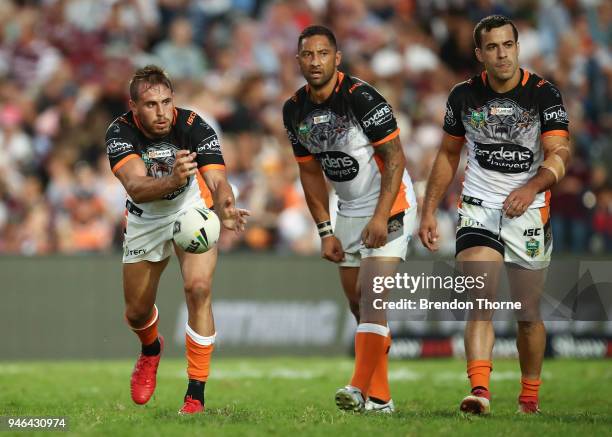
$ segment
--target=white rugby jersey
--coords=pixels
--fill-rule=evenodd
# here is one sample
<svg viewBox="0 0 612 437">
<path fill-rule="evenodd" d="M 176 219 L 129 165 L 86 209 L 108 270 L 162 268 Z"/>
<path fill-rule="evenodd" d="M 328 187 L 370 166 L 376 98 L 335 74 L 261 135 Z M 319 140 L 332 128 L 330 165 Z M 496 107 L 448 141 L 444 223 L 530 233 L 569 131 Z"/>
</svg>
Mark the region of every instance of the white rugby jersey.
<svg viewBox="0 0 612 437">
<path fill-rule="evenodd" d="M 283 110 L 284 124 L 297 161 L 302 162 L 314 159 L 318 160 L 324 173 L 335 189 L 338 197 L 338 214 L 351 217 L 364 217 L 373 215 L 380 194 L 382 161 L 375 155 L 374 148 L 398 136 L 399 130 L 391 107 L 377 91 L 367 83 L 340 72 L 335 89 L 327 100 L 320 104 L 312 102 L 308 95 L 308 85 L 299 89 L 293 97 L 286 101 Z M 401 187 L 391 210 L 391 216 L 416 205 L 411 179 L 404 169 Z"/>
<path fill-rule="evenodd" d="M 569 122 L 559 90 L 549 82 L 525 70 L 521 70 L 521 80 L 515 88 L 505 93 L 497 93 L 491 89 L 485 72 L 455 86 L 449 95 L 443 129 L 451 136 L 465 138 L 468 154 L 462 194 L 475 199 L 482 205 L 489 208 L 501 209 L 505 200 L 511 191 L 522 186 L 537 173 L 544 156 L 540 138 L 552 135 L 569 137 L 568 126 Z M 549 192 L 538 193 L 530 208 L 546 207 Z"/>
<path fill-rule="evenodd" d="M 210 169 L 225 169 L 219 140 L 213 128 L 194 112 L 177 107 L 175 111 L 172 130 L 165 137 L 151 140 L 142 133 L 137 119 L 131 111 L 119 117 L 111 123 L 106 134 L 107 153 L 113 173 L 117 172 L 125 163 L 132 159 L 143 159 L 149 176 L 159 178 L 170 175 L 175 161 L 176 152 L 183 149 L 196 153 L 196 162 L 199 170 L 194 177 L 190 177 L 185 185 L 161 199 L 148 202 L 136 203 L 128 196 L 127 208 L 128 212 L 128 221 L 140 221 L 144 219 L 168 216 L 197 201 L 202 198 L 208 207 L 212 207 L 212 197 L 200 173 Z"/>
</svg>

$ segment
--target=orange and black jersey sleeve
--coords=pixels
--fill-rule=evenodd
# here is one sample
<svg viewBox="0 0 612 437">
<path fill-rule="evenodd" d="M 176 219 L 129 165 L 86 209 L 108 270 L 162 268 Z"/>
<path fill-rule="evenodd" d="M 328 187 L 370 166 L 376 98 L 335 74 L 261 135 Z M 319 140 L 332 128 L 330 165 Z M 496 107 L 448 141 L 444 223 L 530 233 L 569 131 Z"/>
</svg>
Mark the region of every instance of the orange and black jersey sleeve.
<svg viewBox="0 0 612 437">
<path fill-rule="evenodd" d="M 125 116 L 121 116 L 112 123 L 107 130 L 105 141 L 107 154 L 113 173 L 116 173 L 125 163 L 131 159 L 139 157 L 137 146 L 138 142 L 136 128 L 128 122 Z"/>
<path fill-rule="evenodd" d="M 372 145 L 376 146 L 391 140 L 399 135 L 399 130 L 391 107 L 381 94 L 372 86 L 355 78 L 351 78 L 353 83 L 347 83 L 349 98 L 351 105 L 351 109 L 363 131 L 370 141 Z"/>
<path fill-rule="evenodd" d="M 552 84 L 544 79 L 541 79 L 536 86 L 536 94 L 538 103 L 540 122 L 540 131 L 543 136 L 550 136 L 554 135 L 561 136 L 569 136 L 568 128 L 569 122 L 568 116 L 562 100 L 561 94 L 557 88 Z"/>
<path fill-rule="evenodd" d="M 283 107 L 283 121 L 285 129 L 295 157 L 298 162 L 304 162 L 313 159 L 314 157 L 299 140 L 297 133 L 291 121 L 293 115 L 298 112 L 297 103 L 297 93 L 292 98 L 286 101 Z"/>
<path fill-rule="evenodd" d="M 446 105 L 443 129 L 448 135 L 455 137 L 464 137 L 466 133 L 465 127 L 462 121 L 462 94 L 465 94 L 466 90 L 465 89 L 469 84 L 465 82 L 456 85 L 450 92 Z"/>
<path fill-rule="evenodd" d="M 188 142 L 188 150 L 196 152 L 196 160 L 197 166 L 200 171 L 206 171 L 212 169 L 225 169 L 225 165 L 222 153 L 220 141 L 214 129 L 195 112 L 185 111 L 188 115 L 184 122 L 188 135 L 187 144 Z M 181 115 L 179 111 L 179 119 L 177 124 L 182 122 Z"/>
</svg>

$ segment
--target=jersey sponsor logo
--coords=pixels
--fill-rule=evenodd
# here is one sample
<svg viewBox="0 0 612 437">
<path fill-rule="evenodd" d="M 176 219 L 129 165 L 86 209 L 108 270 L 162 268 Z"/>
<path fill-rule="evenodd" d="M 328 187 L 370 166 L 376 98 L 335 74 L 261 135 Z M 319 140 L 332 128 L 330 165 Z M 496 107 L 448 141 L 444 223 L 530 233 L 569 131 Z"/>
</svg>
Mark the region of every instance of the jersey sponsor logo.
<svg viewBox="0 0 612 437">
<path fill-rule="evenodd" d="M 126 152 L 134 150 L 133 146 L 130 142 L 124 141 L 117 139 L 112 139 L 107 142 L 107 155 L 119 155 Z"/>
<path fill-rule="evenodd" d="M 474 154 L 480 166 L 485 169 L 505 173 L 520 173 L 528 171 L 533 163 L 534 157 L 533 152 L 525 147 L 519 145 L 506 143 L 500 144 L 483 144 L 475 141 L 474 146 Z"/>
<path fill-rule="evenodd" d="M 299 145 L 299 142 L 295 134 L 290 129 L 286 128 L 286 132 L 289 140 L 292 145 L 295 146 Z"/>
<path fill-rule="evenodd" d="M 165 158 L 174 156 L 173 155 L 173 151 L 169 149 L 164 149 L 160 150 L 153 150 L 148 152 L 147 154 L 149 159 Z"/>
<path fill-rule="evenodd" d="M 449 127 L 453 127 L 456 123 L 456 119 L 453 111 L 451 106 L 449 102 L 447 102 L 446 106 L 446 110 L 444 120 L 445 125 Z"/>
<path fill-rule="evenodd" d="M 221 154 L 221 147 L 219 139 L 216 135 L 212 135 L 205 139 L 200 143 L 196 149 L 197 153 L 202 153 Z"/>
<path fill-rule="evenodd" d="M 337 182 L 346 182 L 355 178 L 359 171 L 359 164 L 356 159 L 343 152 L 335 151 L 329 151 L 317 154 L 316 157 L 320 163 L 327 177 L 331 180 Z"/>
<path fill-rule="evenodd" d="M 514 108 L 510 107 L 491 107 L 490 109 L 490 113 L 491 115 L 502 116 L 508 116 L 513 115 L 514 111 Z"/>
<path fill-rule="evenodd" d="M 146 249 L 130 249 L 126 247 L 124 252 L 126 257 L 143 255 L 146 253 Z"/>
<path fill-rule="evenodd" d="M 364 84 L 361 82 L 355 82 L 349 89 L 348 93 L 352 94 L 355 89 Z"/>
<path fill-rule="evenodd" d="M 373 126 L 376 127 L 383 125 L 388 122 L 392 120 L 393 114 L 391 108 L 389 104 L 385 102 L 381 102 L 374 108 L 367 113 L 361 120 L 365 129 L 367 129 Z"/>
<path fill-rule="evenodd" d="M 187 125 L 190 126 L 191 126 L 196 116 L 196 114 L 195 112 L 191 112 L 186 122 Z"/>
<path fill-rule="evenodd" d="M 555 105 L 548 108 L 543 111 L 543 117 L 545 123 L 553 121 L 558 123 L 567 124 L 569 123 L 568 116 L 566 111 L 563 105 Z"/>
<path fill-rule="evenodd" d="M 484 225 L 474 219 L 460 214 L 458 222 L 457 227 L 458 230 L 464 228 L 484 228 Z"/>
<path fill-rule="evenodd" d="M 327 123 L 330 119 L 330 115 L 328 114 L 324 114 L 326 115 L 316 116 L 313 119 L 313 124 Z"/>
<path fill-rule="evenodd" d="M 533 237 L 536 236 L 540 236 L 541 234 L 541 228 L 534 228 L 530 229 L 525 229 L 523 236 Z"/>
</svg>

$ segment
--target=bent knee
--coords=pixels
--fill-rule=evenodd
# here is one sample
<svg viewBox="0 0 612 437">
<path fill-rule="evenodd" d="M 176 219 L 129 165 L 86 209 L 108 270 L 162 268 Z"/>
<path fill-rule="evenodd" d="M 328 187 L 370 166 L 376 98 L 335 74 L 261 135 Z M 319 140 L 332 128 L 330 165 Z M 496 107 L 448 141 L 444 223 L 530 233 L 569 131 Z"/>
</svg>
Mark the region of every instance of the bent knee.
<svg viewBox="0 0 612 437">
<path fill-rule="evenodd" d="M 544 325 L 542 321 L 534 320 L 532 321 L 518 321 L 518 326 L 520 330 L 524 332 L 528 332 L 537 330 L 545 328 L 544 327 Z"/>
<path fill-rule="evenodd" d="M 125 317 L 130 327 L 137 329 L 143 326 L 149 322 L 153 314 L 153 307 L 148 307 L 132 305 L 128 305 L 125 312 Z"/>
<path fill-rule="evenodd" d="M 195 299 L 207 298 L 211 295 L 211 287 L 212 285 L 210 280 L 199 279 L 186 282 L 184 288 L 185 293 L 188 298 L 197 298 Z"/>
</svg>

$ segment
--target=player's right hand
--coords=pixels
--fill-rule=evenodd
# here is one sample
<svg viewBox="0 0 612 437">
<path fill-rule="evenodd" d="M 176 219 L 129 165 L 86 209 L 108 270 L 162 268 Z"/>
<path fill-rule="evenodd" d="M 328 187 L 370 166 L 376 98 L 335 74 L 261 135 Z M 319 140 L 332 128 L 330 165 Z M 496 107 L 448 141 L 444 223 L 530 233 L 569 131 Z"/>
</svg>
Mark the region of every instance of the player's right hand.
<svg viewBox="0 0 612 437">
<path fill-rule="evenodd" d="M 171 176 L 173 177 L 177 185 L 177 188 L 184 186 L 190 176 L 195 174 L 197 170 L 197 164 L 194 160 L 196 156 L 195 152 L 190 153 L 188 150 L 179 150 L 176 154 Z"/>
<path fill-rule="evenodd" d="M 334 235 L 327 237 L 323 238 L 321 242 L 321 248 L 322 258 L 337 263 L 343 261 L 345 257 L 343 248 L 341 243 Z"/>
<path fill-rule="evenodd" d="M 419 236 L 423 245 L 429 250 L 433 252 L 437 251 L 439 247 L 438 239 L 439 237 L 437 227 L 437 220 L 434 214 L 422 215 L 419 230 Z"/>
</svg>

